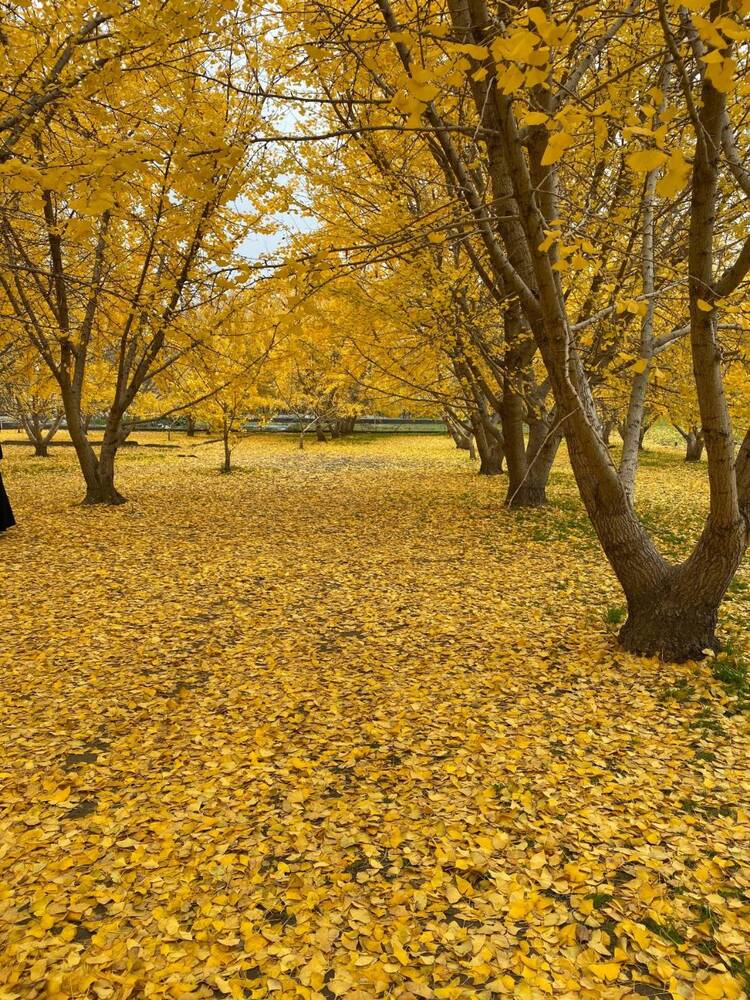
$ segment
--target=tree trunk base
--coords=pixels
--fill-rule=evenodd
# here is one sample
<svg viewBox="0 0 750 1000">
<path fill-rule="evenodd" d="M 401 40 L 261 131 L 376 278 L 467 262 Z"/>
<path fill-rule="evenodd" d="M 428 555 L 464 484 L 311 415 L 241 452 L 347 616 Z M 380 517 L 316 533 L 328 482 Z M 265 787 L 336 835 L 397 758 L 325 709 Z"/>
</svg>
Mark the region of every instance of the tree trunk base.
<svg viewBox="0 0 750 1000">
<path fill-rule="evenodd" d="M 520 487 L 513 489 L 509 488 L 506 502 L 509 509 L 537 508 L 545 506 L 547 502 L 546 487 L 528 483 L 524 483 Z"/>
<path fill-rule="evenodd" d="M 35 445 L 35 449 L 34 453 L 35 457 L 42 457 L 46 458 L 50 456 L 46 445 Z"/>
<path fill-rule="evenodd" d="M 93 506 L 97 505 L 118 506 L 127 503 L 126 498 L 122 496 L 113 486 L 104 488 L 100 487 L 96 489 L 89 488 L 82 503 L 83 506 Z"/>
<path fill-rule="evenodd" d="M 482 459 L 478 473 L 479 475 L 486 476 L 493 476 L 502 475 L 503 471 L 501 462 L 492 460 Z"/>
<path fill-rule="evenodd" d="M 685 462 L 699 462 L 702 457 L 704 446 L 704 438 L 702 432 L 699 432 L 696 428 L 692 428 L 685 436 L 686 444 Z"/>
<path fill-rule="evenodd" d="M 719 647 L 715 632 L 717 621 L 717 611 L 682 607 L 659 608 L 655 602 L 641 611 L 631 611 L 619 634 L 619 641 L 625 650 L 636 655 L 656 657 L 668 662 L 683 662 L 687 660 L 702 660 L 708 650 L 716 651 Z"/>
</svg>

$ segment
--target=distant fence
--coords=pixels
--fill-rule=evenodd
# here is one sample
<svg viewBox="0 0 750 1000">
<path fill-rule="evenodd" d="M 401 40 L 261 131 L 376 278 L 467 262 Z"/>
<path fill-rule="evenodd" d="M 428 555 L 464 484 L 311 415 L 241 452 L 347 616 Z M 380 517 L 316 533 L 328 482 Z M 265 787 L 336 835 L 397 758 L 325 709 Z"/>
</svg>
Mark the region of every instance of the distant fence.
<svg viewBox="0 0 750 1000">
<path fill-rule="evenodd" d="M 352 433 L 392 433 L 447 434 L 447 428 L 443 421 L 429 418 L 362 416 L 356 422 Z M 242 427 L 245 432 L 300 433 L 304 426 L 309 432 L 315 433 L 310 424 L 314 418 L 312 416 L 302 423 L 291 415 L 278 415 L 265 422 L 250 421 Z M 134 429 L 134 433 L 163 432 L 183 432 L 187 430 L 187 421 L 179 420 L 172 423 L 161 421 L 144 421 L 137 424 Z M 10 417 L 0 415 L 0 430 L 22 432 L 19 422 Z M 104 431 L 105 423 L 100 420 L 92 420 L 88 427 L 89 431 Z M 201 434 L 209 433 L 207 425 L 199 422 L 196 426 L 196 431 Z M 64 421 L 61 425 L 61 430 L 65 430 L 66 426 Z M 328 427 L 324 422 L 323 426 L 328 434 Z"/>
<path fill-rule="evenodd" d="M 443 421 L 427 418 L 410 418 L 370 417 L 366 416 L 356 419 L 352 434 L 391 433 L 447 434 L 447 428 Z M 310 421 L 301 422 L 297 420 L 277 417 L 265 423 L 250 422 L 244 429 L 251 432 L 280 432 L 299 433 L 305 427 L 309 433 L 314 433 L 314 429 L 310 427 Z M 328 426 L 323 422 L 322 427 L 324 431 L 329 432 Z"/>
</svg>

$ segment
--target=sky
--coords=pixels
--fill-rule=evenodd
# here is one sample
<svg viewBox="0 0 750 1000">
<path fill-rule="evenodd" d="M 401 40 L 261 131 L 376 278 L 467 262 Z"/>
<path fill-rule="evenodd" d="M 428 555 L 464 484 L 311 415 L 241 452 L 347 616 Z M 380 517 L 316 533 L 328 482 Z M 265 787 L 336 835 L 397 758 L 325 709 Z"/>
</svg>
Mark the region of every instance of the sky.
<svg viewBox="0 0 750 1000">
<path fill-rule="evenodd" d="M 314 218 L 291 212 L 278 214 L 274 217 L 280 225 L 279 231 L 271 235 L 261 234 L 254 234 L 245 239 L 240 246 L 240 253 L 249 260 L 256 261 L 263 259 L 271 255 L 282 245 L 298 233 L 310 232 L 316 228 L 318 224 Z"/>
</svg>

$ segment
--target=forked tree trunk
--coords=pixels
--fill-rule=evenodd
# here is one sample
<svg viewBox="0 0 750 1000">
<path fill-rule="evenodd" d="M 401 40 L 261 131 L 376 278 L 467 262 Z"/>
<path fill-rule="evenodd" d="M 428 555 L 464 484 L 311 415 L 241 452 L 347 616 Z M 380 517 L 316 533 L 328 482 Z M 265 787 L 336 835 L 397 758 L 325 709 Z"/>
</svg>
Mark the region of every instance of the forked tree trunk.
<svg viewBox="0 0 750 1000">
<path fill-rule="evenodd" d="M 43 426 L 43 417 L 37 412 L 20 414 L 20 419 L 27 436 L 34 447 L 34 453 L 36 457 L 49 457 L 48 447 L 50 442 L 58 430 L 63 417 L 62 413 L 58 414 L 52 421 L 48 429 Z"/>
<path fill-rule="evenodd" d="M 689 430 L 685 431 L 679 425 L 673 424 L 686 443 L 685 462 L 699 462 L 702 458 L 705 442 L 703 430 L 694 424 L 690 426 Z"/>
<path fill-rule="evenodd" d="M 502 474 L 503 468 L 504 449 L 501 441 L 486 424 L 485 420 L 479 412 L 472 412 L 471 420 L 474 431 L 474 438 L 480 458 L 479 475 L 493 476 Z"/>
<path fill-rule="evenodd" d="M 83 501 L 83 505 L 119 505 L 125 503 L 125 499 L 115 487 L 115 460 L 118 448 L 127 435 L 122 433 L 122 415 L 112 411 L 108 417 L 99 456 L 97 456 L 87 434 L 82 416 L 79 396 L 69 384 L 61 384 L 61 392 L 69 434 L 75 450 L 86 486 L 86 493 Z"/>
<path fill-rule="evenodd" d="M 662 560 L 654 563 L 653 576 L 642 580 L 638 586 L 629 586 L 626 591 L 628 617 L 620 632 L 619 639 L 626 650 L 640 655 L 655 656 L 674 662 L 702 658 L 705 653 L 719 648 L 716 633 L 719 606 L 742 560 L 747 540 L 747 528 L 739 523 L 730 533 L 714 527 L 710 517 L 700 540 L 687 562 L 677 566 L 669 566 Z"/>
<path fill-rule="evenodd" d="M 479 475 L 494 476 L 503 474 L 503 460 L 504 456 L 502 445 L 496 441 L 488 441 L 484 453 L 480 448 L 480 462 Z"/>
<path fill-rule="evenodd" d="M 469 451 L 470 457 L 473 460 L 476 456 L 475 452 L 473 435 L 467 431 L 463 425 L 450 415 L 446 415 L 445 422 L 451 436 L 455 444 L 457 449 Z"/>
<path fill-rule="evenodd" d="M 335 419 L 335 427 L 337 432 L 336 436 L 340 437 L 347 436 L 353 433 L 356 420 L 356 416 L 348 416 Z"/>
<path fill-rule="evenodd" d="M 529 416 L 528 445 L 524 436 L 524 420 L 525 406 L 521 397 L 507 392 L 503 416 L 503 428 L 506 445 L 506 457 L 509 479 L 506 501 L 507 506 L 512 509 L 533 508 L 544 506 L 547 502 L 546 491 L 550 473 L 562 436 L 562 429 L 551 427 L 552 415 L 547 418 Z"/>
</svg>

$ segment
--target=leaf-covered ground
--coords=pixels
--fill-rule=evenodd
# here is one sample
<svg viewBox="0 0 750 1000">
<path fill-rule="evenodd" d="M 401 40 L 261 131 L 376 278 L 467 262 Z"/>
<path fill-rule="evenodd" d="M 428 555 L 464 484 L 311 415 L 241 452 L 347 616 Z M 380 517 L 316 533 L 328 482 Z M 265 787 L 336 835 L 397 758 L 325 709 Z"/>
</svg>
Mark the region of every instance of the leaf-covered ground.
<svg viewBox="0 0 750 1000">
<path fill-rule="evenodd" d="M 218 476 L 216 447 L 125 451 L 120 484 L 131 502 L 119 510 L 74 507 L 82 492 L 69 448 L 44 461 L 9 446 L 4 472 L 21 526 L 1 539 L 0 999 L 12 998 L 432 998 L 744 997 L 750 977 L 750 717 L 707 664 L 672 666 L 629 658 L 613 642 L 622 600 L 583 517 L 564 461 L 554 474 L 550 510 L 511 516 L 502 507 L 503 483 L 479 478 L 445 438 L 397 438 L 296 448 L 288 437 L 243 442 L 234 477 Z M 666 453 L 645 455 L 641 495 L 647 519 L 667 551 L 677 553 L 697 526 L 704 499 L 701 472 Z M 724 631 L 740 649 L 750 636 L 747 566 L 723 613 Z"/>
</svg>

